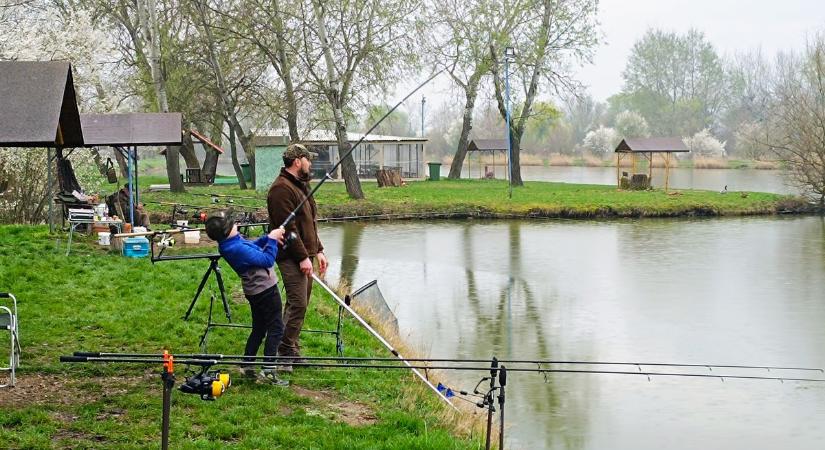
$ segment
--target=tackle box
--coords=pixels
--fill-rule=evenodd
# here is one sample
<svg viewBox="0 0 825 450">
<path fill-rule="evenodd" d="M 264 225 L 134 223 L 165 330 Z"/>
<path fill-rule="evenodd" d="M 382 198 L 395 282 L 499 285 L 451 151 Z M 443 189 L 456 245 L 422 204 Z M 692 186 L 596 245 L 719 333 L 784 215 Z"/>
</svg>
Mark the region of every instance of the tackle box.
<svg viewBox="0 0 825 450">
<path fill-rule="evenodd" d="M 132 237 L 128 238 L 124 238 L 122 243 L 123 247 L 122 251 L 124 256 L 129 257 L 138 258 L 147 257 L 150 251 L 149 242 L 146 237 Z"/>
</svg>

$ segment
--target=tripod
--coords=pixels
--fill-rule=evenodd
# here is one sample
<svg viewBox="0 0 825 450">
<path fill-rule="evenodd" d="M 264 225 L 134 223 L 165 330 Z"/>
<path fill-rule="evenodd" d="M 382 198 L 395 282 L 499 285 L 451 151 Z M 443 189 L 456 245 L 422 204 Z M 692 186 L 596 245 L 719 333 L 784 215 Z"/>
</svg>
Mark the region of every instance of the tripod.
<svg viewBox="0 0 825 450">
<path fill-rule="evenodd" d="M 225 314 L 228 322 L 231 322 L 231 314 L 225 291 L 224 285 L 221 272 L 218 261 L 221 257 L 220 255 L 209 255 L 210 264 L 202 279 L 194 297 L 184 317 L 184 320 L 188 320 L 196 302 L 204 287 L 211 273 L 215 272 L 215 275 L 220 293 Z M 211 315 L 211 307 L 210 309 L 210 317 Z"/>
</svg>

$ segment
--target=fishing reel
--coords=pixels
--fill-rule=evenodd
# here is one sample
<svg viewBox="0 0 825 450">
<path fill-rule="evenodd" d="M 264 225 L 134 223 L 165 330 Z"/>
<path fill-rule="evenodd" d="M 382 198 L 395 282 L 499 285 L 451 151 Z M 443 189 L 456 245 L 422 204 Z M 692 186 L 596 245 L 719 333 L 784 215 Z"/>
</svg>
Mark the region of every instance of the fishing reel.
<svg viewBox="0 0 825 450">
<path fill-rule="evenodd" d="M 291 245 L 298 241 L 299 237 L 297 233 L 295 232 L 290 232 L 284 235 L 283 249 L 286 249 Z"/>
<path fill-rule="evenodd" d="M 180 391 L 189 394 L 195 394 L 200 396 L 202 400 L 213 401 L 224 393 L 227 388 L 231 386 L 231 382 L 229 374 L 218 371 L 207 371 L 204 367 L 204 370 L 197 374 L 186 378 L 186 381 L 178 387 Z"/>
</svg>

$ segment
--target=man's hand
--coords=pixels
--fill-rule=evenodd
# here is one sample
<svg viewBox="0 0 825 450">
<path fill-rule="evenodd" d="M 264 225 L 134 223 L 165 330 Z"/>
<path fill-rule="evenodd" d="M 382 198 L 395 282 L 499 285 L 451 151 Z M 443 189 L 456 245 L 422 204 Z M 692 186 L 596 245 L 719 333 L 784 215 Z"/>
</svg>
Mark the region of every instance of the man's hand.
<svg viewBox="0 0 825 450">
<path fill-rule="evenodd" d="M 285 232 L 284 228 L 279 227 L 270 231 L 268 234 L 268 237 L 275 240 L 280 244 L 283 245 L 284 236 Z"/>
<path fill-rule="evenodd" d="M 300 262 L 299 265 L 300 271 L 306 275 L 308 277 L 312 276 L 313 270 L 312 263 L 310 259 L 306 258 Z"/>
<path fill-rule="evenodd" d="M 328 266 L 328 261 L 324 253 L 320 251 L 317 255 L 317 257 L 319 265 L 319 271 L 322 276 L 326 271 Z"/>
</svg>

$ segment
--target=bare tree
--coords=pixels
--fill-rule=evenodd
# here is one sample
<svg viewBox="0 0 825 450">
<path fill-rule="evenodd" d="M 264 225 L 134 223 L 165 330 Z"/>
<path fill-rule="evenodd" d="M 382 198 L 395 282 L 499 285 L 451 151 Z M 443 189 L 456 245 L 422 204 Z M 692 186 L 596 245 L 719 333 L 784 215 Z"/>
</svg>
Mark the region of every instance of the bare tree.
<svg viewBox="0 0 825 450">
<path fill-rule="evenodd" d="M 578 84 L 570 75 L 568 64 L 571 58 L 578 60 L 589 60 L 593 48 L 598 41 L 596 35 L 598 0 L 538 0 L 524 6 L 529 11 L 538 11 L 540 15 L 526 18 L 514 31 L 510 45 L 514 47 L 518 56 L 514 62 L 513 81 L 520 110 L 511 115 L 510 125 L 512 164 L 511 182 L 517 186 L 523 185 L 519 164 L 520 145 L 528 120 L 531 116 L 534 102 L 543 87 L 552 89 L 558 92 L 576 90 Z M 493 63 L 491 67 L 499 110 L 503 118 L 506 114 L 505 101 L 503 94 L 504 81 L 499 60 L 505 49 L 500 46 L 491 45 L 489 50 Z"/>
<path fill-rule="evenodd" d="M 452 161 L 448 178 L 456 179 L 460 177 L 469 142 L 470 133 L 473 127 L 473 117 L 480 86 L 484 77 L 490 74 L 492 59 L 488 49 L 507 37 L 517 19 L 526 13 L 522 5 L 529 2 L 518 0 L 512 2 L 484 0 L 448 0 L 429 2 L 429 12 L 427 20 L 432 28 L 426 52 L 431 55 L 434 65 L 446 68 L 453 81 L 463 92 L 464 102 L 462 113 L 462 126 L 457 147 Z"/>
<path fill-rule="evenodd" d="M 309 8 L 304 8 L 303 44 L 305 51 L 297 53 L 302 59 L 302 70 L 306 71 L 318 95 L 330 110 L 339 150 L 342 155 L 350 149 L 347 137 L 348 119 L 355 103 L 369 93 L 384 93 L 394 81 L 394 76 L 399 70 L 399 61 L 403 61 L 407 68 L 416 66 L 409 29 L 416 24 L 411 23 L 418 6 L 417 0 L 350 0 L 338 2 L 322 2 L 318 0 L 311 0 Z M 355 199 L 364 198 L 352 154 L 348 154 L 341 162 L 341 170 L 349 196 Z M 319 59 L 323 61 L 322 67 L 317 67 Z"/>
<path fill-rule="evenodd" d="M 806 50 L 802 55 L 792 54 L 782 54 L 777 59 L 777 76 L 774 88 L 775 100 L 772 129 L 776 132 L 768 137 L 768 144 L 787 165 L 792 181 L 818 200 L 820 207 L 825 207 L 825 33 L 820 33 L 808 41 Z"/>
</svg>

